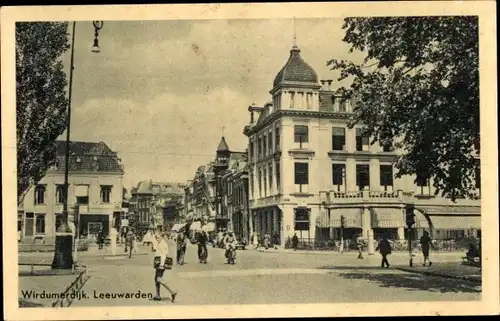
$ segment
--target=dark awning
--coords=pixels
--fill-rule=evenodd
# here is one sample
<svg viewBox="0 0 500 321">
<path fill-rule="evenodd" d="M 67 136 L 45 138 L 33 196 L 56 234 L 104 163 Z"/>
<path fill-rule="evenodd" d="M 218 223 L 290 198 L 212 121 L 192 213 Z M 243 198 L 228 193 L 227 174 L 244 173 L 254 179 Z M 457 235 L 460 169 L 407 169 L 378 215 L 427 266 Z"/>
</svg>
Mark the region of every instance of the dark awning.
<svg viewBox="0 0 500 321">
<path fill-rule="evenodd" d="M 362 209 L 358 208 L 337 208 L 332 210 L 331 208 L 329 212 L 328 209 L 322 210 L 318 221 L 317 226 L 321 228 L 341 228 L 341 216 L 343 215 L 345 218 L 345 228 L 361 228 L 361 219 Z"/>
</svg>

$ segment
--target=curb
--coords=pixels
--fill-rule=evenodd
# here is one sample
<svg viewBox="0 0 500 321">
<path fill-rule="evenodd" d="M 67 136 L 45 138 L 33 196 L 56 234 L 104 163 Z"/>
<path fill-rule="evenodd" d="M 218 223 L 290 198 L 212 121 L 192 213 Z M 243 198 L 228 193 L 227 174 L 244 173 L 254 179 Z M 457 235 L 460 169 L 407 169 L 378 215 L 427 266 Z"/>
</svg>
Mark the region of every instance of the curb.
<svg viewBox="0 0 500 321">
<path fill-rule="evenodd" d="M 467 281 L 481 284 L 482 282 L 482 278 L 478 279 L 462 276 L 443 273 L 436 272 L 422 271 L 413 270 L 409 268 L 404 268 L 398 267 L 395 269 L 402 271 L 412 273 L 421 274 L 431 276 L 436 276 L 440 277 Z"/>
</svg>

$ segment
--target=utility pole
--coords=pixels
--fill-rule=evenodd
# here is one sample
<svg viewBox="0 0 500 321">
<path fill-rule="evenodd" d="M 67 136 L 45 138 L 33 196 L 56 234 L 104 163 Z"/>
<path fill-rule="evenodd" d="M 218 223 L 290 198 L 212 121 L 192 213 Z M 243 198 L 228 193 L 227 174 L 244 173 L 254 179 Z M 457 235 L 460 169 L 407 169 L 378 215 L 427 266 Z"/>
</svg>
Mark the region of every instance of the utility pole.
<svg viewBox="0 0 500 321">
<path fill-rule="evenodd" d="M 342 214 L 341 216 L 341 220 L 340 237 L 341 237 L 340 244 L 340 253 L 343 253 L 344 247 L 344 234 L 345 218 Z"/>
<path fill-rule="evenodd" d="M 412 204 L 407 204 L 406 207 L 406 222 L 408 229 L 408 239 L 409 259 L 409 266 L 413 268 L 413 264 L 412 243 L 412 236 L 413 226 L 415 223 L 414 205 Z"/>
</svg>

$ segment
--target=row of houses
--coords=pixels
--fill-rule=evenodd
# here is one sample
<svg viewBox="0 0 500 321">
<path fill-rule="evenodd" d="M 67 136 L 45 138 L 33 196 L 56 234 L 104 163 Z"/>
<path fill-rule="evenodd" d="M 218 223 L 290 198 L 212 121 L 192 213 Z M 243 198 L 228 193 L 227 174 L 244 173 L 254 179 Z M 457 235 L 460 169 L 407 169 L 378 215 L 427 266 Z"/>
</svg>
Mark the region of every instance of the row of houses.
<svg viewBox="0 0 500 321">
<path fill-rule="evenodd" d="M 193 180 L 188 182 L 185 192 L 185 206 L 187 218 L 192 221 L 203 219 L 213 222 L 214 230 L 232 229 L 239 237 L 248 240 L 254 231 L 261 236 L 267 234 L 274 236 L 283 247 L 294 234 L 307 241 L 339 240 L 341 215 L 345 218 L 344 234 L 346 238 L 359 234 L 370 240 L 385 235 L 393 239 L 407 239 L 408 232 L 405 228 L 404 210 L 407 204 L 414 204 L 417 214 L 413 238 L 420 236 L 425 228 L 429 230 L 434 238 L 443 239 L 461 238 L 470 235 L 481 236 L 480 206 L 481 185 L 479 169 L 475 174 L 475 199 L 459 199 L 454 202 L 435 194 L 431 178 L 421 175 L 396 178 L 394 164 L 398 152 L 391 141 L 371 145 L 360 124 L 350 129 L 347 124 L 356 102 L 337 96 L 331 89 L 331 80 L 319 81 L 315 71 L 304 61 L 297 46 L 293 46 L 287 62 L 275 77 L 270 93 L 273 99 L 261 106 L 249 106 L 249 122 L 242 131 L 249 138 L 246 152 L 231 152 L 223 136 L 216 152 L 213 162 L 199 167 Z"/>
<path fill-rule="evenodd" d="M 73 141 L 69 147 L 70 154 L 68 171 L 69 188 L 68 193 L 69 225 L 74 232 L 78 229 L 81 238 L 95 238 L 100 230 L 110 236 L 111 228 L 122 232 L 124 227 L 134 227 L 137 233 L 143 233 L 150 229 L 162 231 L 171 229 L 174 224 L 184 221 L 184 194 L 185 184 L 166 182 L 142 181 L 132 188 L 129 198 L 123 185 L 124 168 L 118 155 L 103 142 L 98 143 Z M 27 190 L 18 206 L 18 237 L 20 242 L 26 244 L 36 243 L 49 245 L 54 243 L 56 232 L 62 221 L 66 145 L 66 141 L 55 141 L 56 163 L 37 184 Z M 75 210 L 78 205 L 78 219 L 75 219 Z"/>
</svg>

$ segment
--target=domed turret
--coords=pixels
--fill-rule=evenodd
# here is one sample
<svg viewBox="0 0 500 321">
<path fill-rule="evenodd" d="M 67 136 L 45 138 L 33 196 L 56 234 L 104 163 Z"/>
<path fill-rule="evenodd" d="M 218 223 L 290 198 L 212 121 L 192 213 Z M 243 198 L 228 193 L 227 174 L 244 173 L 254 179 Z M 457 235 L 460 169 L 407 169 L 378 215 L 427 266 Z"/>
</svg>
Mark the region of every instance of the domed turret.
<svg viewBox="0 0 500 321">
<path fill-rule="evenodd" d="M 289 82 L 294 83 L 318 84 L 318 77 L 314 69 L 305 62 L 302 58 L 300 54 L 300 49 L 294 45 L 290 51 L 290 56 L 283 68 L 279 71 L 274 80 L 273 85 L 275 87 L 283 83 Z"/>
</svg>

